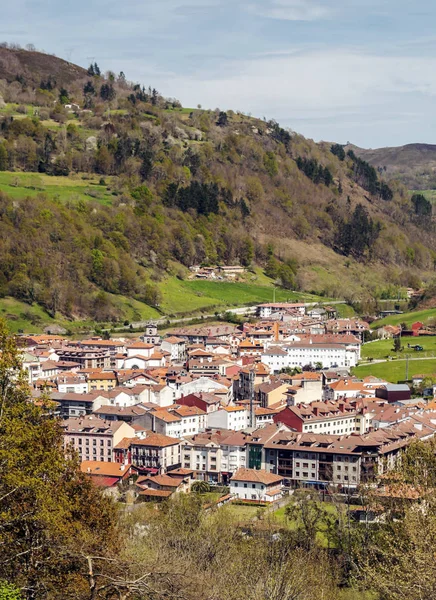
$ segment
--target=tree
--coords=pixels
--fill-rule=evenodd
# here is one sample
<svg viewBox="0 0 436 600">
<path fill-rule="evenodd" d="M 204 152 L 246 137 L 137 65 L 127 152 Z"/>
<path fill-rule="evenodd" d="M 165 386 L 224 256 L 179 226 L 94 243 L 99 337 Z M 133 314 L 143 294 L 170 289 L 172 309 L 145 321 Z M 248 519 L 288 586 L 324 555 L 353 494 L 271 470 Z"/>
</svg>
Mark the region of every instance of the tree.
<svg viewBox="0 0 436 600">
<path fill-rule="evenodd" d="M 95 88 L 92 82 L 93 81 L 88 80 L 84 86 L 83 91 L 85 95 L 94 95 L 95 93 Z"/>
<path fill-rule="evenodd" d="M 328 521 L 329 515 L 325 508 L 316 499 L 312 498 L 311 494 L 303 490 L 295 492 L 290 503 L 285 509 L 285 516 L 295 522 L 295 529 L 296 541 L 298 545 L 307 550 L 311 550 L 316 545 L 316 536 L 321 527 Z"/>
<path fill-rule="evenodd" d="M 110 551 L 116 547 L 115 508 L 111 501 L 105 498 L 79 470 L 76 456 L 67 456 L 64 449 L 62 431 L 57 420 L 51 416 L 53 406 L 44 397 L 39 407 L 31 401 L 26 374 L 22 369 L 20 354 L 17 349 L 15 338 L 8 333 L 4 322 L 0 321 L 0 547 L 0 578 L 13 583 L 22 589 L 27 600 L 55 597 L 59 589 L 63 589 L 63 596 L 68 597 L 69 590 L 88 585 L 86 573 L 87 555 L 109 556 Z"/>
<path fill-rule="evenodd" d="M 426 199 L 423 194 L 414 194 L 411 199 L 412 204 L 414 208 L 415 215 L 420 216 L 427 217 L 431 216 L 432 212 L 432 205 L 430 201 Z"/>
<path fill-rule="evenodd" d="M 22 596 L 20 590 L 14 585 L 8 583 L 4 581 L 0 581 L 0 600 L 21 600 Z"/>
<path fill-rule="evenodd" d="M 101 86 L 100 91 L 100 97 L 105 101 L 111 101 L 115 99 L 116 95 L 115 89 L 114 88 L 112 84 L 107 84 L 105 83 Z"/>
<path fill-rule="evenodd" d="M 7 170 L 8 166 L 8 153 L 4 145 L 5 144 L 0 144 L 0 171 L 4 171 Z"/>
<path fill-rule="evenodd" d="M 192 492 L 200 494 L 204 494 L 209 492 L 210 490 L 210 486 L 208 482 L 199 480 L 193 483 L 191 487 Z"/>
<path fill-rule="evenodd" d="M 228 122 L 228 117 L 226 112 L 222 111 L 219 114 L 217 122 L 217 124 L 219 127 L 223 127 L 227 126 Z"/>
<path fill-rule="evenodd" d="M 243 241 L 241 245 L 240 256 L 241 265 L 248 267 L 251 263 L 254 257 L 254 247 L 253 243 L 251 239 L 247 237 Z"/>
<path fill-rule="evenodd" d="M 400 352 L 401 348 L 401 338 L 399 337 L 395 337 L 394 340 L 394 344 L 393 351 L 396 352 Z"/>
<path fill-rule="evenodd" d="M 429 557 L 434 557 L 436 550 L 436 500 L 434 494 L 436 482 L 436 445 L 434 439 L 426 442 L 420 441 L 412 443 L 404 453 L 387 483 L 390 492 L 388 498 L 377 496 L 372 499 L 372 503 L 380 505 L 381 500 L 384 506 L 384 515 L 383 526 L 375 527 L 371 533 L 366 544 L 367 552 L 360 551 L 357 556 L 364 584 L 378 594 L 381 600 L 430 600 L 436 596 L 436 567 L 434 560 L 428 561 Z"/>
<path fill-rule="evenodd" d="M 331 152 L 339 158 L 339 160 L 343 161 L 344 160 L 346 155 L 343 146 L 339 144 L 333 144 L 330 149 Z"/>
</svg>

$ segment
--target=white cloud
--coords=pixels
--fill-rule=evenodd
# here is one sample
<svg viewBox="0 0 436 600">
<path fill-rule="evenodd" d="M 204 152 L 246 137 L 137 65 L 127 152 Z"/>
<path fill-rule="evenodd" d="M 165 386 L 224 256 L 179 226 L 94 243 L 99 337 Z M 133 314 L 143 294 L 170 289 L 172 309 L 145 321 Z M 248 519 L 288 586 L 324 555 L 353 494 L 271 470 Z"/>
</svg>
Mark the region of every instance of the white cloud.
<svg viewBox="0 0 436 600">
<path fill-rule="evenodd" d="M 254 3 L 250 3 L 247 7 L 249 10 L 260 16 L 273 19 L 295 21 L 310 21 L 327 18 L 331 15 L 331 7 L 324 5 L 320 2 L 316 2 L 312 0 L 260 0 L 260 2 Z"/>
</svg>

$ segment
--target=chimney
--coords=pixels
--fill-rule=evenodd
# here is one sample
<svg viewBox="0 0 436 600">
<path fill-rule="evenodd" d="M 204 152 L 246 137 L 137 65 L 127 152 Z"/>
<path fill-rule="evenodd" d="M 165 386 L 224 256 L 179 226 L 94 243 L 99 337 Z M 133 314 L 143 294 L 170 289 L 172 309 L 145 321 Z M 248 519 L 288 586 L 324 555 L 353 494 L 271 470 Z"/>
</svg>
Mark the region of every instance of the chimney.
<svg viewBox="0 0 436 600">
<path fill-rule="evenodd" d="M 345 407 L 345 403 L 342 401 L 343 402 L 339 402 L 338 407 L 341 412 L 344 412 Z"/>
<path fill-rule="evenodd" d="M 319 412 L 319 408 L 317 407 L 313 407 L 313 414 L 314 416 L 318 416 Z"/>
<path fill-rule="evenodd" d="M 120 465 L 120 470 L 121 472 L 124 471 L 125 467 L 125 465 L 123 464 Z"/>
</svg>

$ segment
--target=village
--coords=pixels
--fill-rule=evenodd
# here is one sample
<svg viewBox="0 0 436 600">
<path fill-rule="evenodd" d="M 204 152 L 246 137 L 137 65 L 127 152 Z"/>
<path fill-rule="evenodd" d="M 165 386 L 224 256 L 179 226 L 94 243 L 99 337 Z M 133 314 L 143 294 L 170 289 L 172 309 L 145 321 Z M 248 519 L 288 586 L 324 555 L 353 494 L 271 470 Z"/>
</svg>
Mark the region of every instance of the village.
<svg viewBox="0 0 436 600">
<path fill-rule="evenodd" d="M 181 492 L 188 492 L 202 481 L 207 487 L 223 491 L 217 502 L 232 502 L 274 504 L 298 488 L 356 495 L 361 485 L 371 483 L 393 467 L 404 449 L 414 440 L 428 440 L 436 434 L 436 402 L 431 398 L 417 397 L 407 384 L 396 384 L 374 376 L 359 378 L 350 373 L 358 363 L 369 324 L 357 318 L 339 319 L 334 307 L 284 303 L 270 303 L 257 306 L 257 318 L 240 325 L 224 324 L 172 329 L 161 336 L 155 324 L 150 322 L 139 338 L 102 339 L 97 337 L 73 341 L 54 334 L 22 335 L 18 339 L 34 401 L 48 406 L 60 418 L 66 453 L 76 452 L 81 462 L 81 470 L 108 494 L 125 501 L 127 488 L 130 502 L 159 502 Z M 399 332 L 384 328 L 378 334 L 382 338 Z"/>
</svg>

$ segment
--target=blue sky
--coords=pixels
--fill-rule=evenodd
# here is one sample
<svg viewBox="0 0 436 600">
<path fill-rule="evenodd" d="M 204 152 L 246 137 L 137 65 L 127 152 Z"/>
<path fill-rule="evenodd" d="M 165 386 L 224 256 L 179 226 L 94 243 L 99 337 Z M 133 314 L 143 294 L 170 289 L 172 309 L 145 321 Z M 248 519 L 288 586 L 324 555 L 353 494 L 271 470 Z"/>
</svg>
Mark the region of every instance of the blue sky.
<svg viewBox="0 0 436 600">
<path fill-rule="evenodd" d="M 184 105 L 238 110 L 261 117 L 274 118 L 286 126 L 316 140 L 350 141 L 366 148 L 418 142 L 436 143 L 436 30 L 436 3 L 429 0 L 414 3 L 409 0 L 210 0 L 76 0 L 70 3 L 51 0 L 1 1 L 0 40 L 33 45 L 84 66 L 95 59 L 103 70 L 124 71 L 128 79 L 157 87 L 163 95 L 179 98 Z"/>
</svg>

